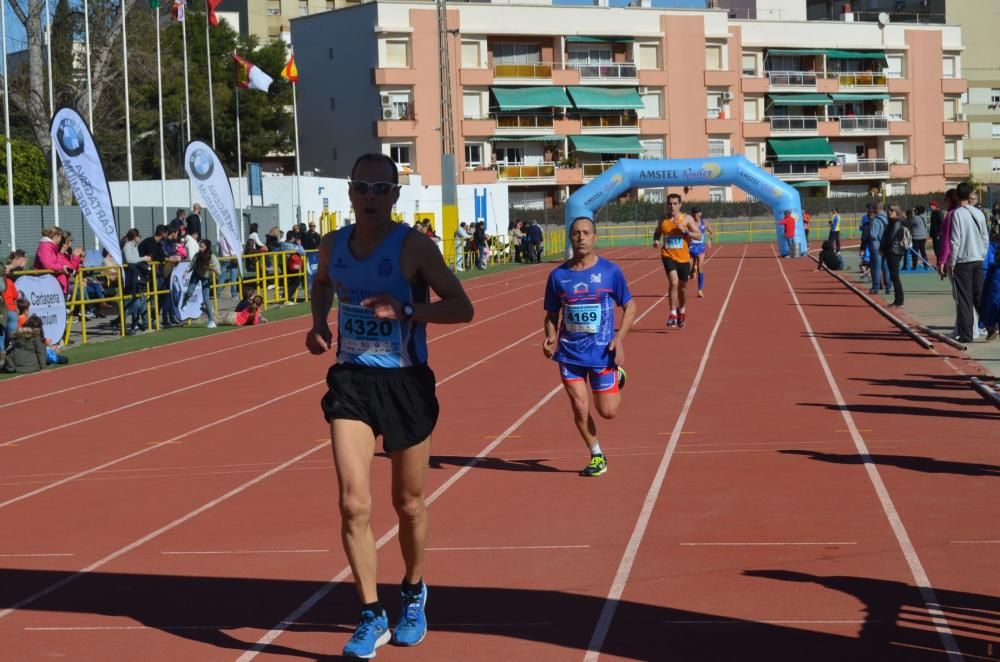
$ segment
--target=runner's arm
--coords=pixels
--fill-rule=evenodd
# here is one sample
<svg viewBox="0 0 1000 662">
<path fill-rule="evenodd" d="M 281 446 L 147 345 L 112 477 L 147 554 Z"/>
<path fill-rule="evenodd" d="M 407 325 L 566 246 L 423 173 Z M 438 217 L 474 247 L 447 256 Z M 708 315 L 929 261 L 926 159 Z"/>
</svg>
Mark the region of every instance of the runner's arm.
<svg viewBox="0 0 1000 662">
<path fill-rule="evenodd" d="M 440 299 L 432 303 L 413 303 L 414 312 L 413 319 L 417 321 L 445 324 L 468 323 L 474 318 L 474 308 L 461 283 L 445 262 L 443 256 L 434 241 L 424 235 L 411 232 L 406 243 L 415 259 L 415 275 L 430 287 Z"/>
<path fill-rule="evenodd" d="M 334 293 L 328 270 L 328 259 L 332 250 L 334 233 L 330 232 L 322 238 L 319 249 L 319 261 L 310 296 L 313 325 L 306 338 L 306 347 L 312 354 L 321 354 L 332 347 L 332 335 L 329 328 L 328 315 L 333 303 Z"/>
<path fill-rule="evenodd" d="M 546 311 L 546 315 L 544 319 L 543 326 L 545 338 L 543 342 L 543 352 L 548 359 L 554 355 L 558 340 L 558 332 L 560 311 Z"/>
<path fill-rule="evenodd" d="M 637 309 L 634 297 L 623 306 L 623 317 L 620 329 L 618 331 L 616 337 L 623 339 L 630 332 L 635 320 Z"/>
</svg>

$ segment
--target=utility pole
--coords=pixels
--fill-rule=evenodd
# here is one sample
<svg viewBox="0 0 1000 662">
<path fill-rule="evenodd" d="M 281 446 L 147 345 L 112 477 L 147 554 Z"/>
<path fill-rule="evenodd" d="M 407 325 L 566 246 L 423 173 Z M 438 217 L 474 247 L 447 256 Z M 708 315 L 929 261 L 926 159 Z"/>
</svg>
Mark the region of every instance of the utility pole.
<svg viewBox="0 0 1000 662">
<path fill-rule="evenodd" d="M 439 49 L 440 117 L 441 141 L 442 233 L 445 240 L 445 246 L 449 245 L 448 239 L 454 236 L 458 226 L 458 214 L 455 157 L 455 144 L 452 108 L 453 109 L 448 40 L 449 33 L 447 23 L 447 0 L 436 0 Z"/>
</svg>

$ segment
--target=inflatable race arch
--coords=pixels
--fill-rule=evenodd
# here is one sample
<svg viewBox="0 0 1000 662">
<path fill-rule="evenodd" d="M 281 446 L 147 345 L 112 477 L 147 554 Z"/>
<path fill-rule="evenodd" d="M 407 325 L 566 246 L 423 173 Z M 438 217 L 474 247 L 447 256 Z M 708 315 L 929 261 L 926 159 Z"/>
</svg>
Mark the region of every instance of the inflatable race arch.
<svg viewBox="0 0 1000 662">
<path fill-rule="evenodd" d="M 581 217 L 593 218 L 596 211 L 608 202 L 614 200 L 633 188 L 650 188 L 668 186 L 704 186 L 735 185 L 770 207 L 776 222 L 784 218 L 784 210 L 790 210 L 796 220 L 795 242 L 799 245 L 799 255 L 805 254 L 806 246 L 800 196 L 795 189 L 752 163 L 742 155 L 709 159 L 658 160 L 636 159 L 621 159 L 615 165 L 571 195 L 566 203 L 566 225 L 567 249 L 569 240 L 569 226 L 574 219 Z M 781 226 L 776 225 L 776 241 L 781 255 L 788 255 L 790 251 Z"/>
</svg>

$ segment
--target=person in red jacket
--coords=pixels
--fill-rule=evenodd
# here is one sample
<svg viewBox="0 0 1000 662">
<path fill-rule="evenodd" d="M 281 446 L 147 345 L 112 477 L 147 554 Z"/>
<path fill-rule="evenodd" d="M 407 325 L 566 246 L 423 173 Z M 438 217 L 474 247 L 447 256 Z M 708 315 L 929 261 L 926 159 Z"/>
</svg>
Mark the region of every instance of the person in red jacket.
<svg viewBox="0 0 1000 662">
<path fill-rule="evenodd" d="M 791 257 L 791 246 L 795 239 L 795 228 L 796 222 L 791 210 L 785 210 L 783 219 L 777 223 L 783 227 L 784 235 L 787 241 L 789 253 L 787 257 Z"/>
</svg>

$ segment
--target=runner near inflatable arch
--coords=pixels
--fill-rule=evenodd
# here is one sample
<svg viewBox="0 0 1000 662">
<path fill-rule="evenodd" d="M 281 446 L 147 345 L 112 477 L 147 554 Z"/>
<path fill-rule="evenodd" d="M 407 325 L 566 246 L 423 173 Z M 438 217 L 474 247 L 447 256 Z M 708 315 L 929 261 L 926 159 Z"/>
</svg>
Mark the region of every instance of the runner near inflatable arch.
<svg viewBox="0 0 1000 662">
<path fill-rule="evenodd" d="M 657 160 L 621 159 L 615 165 L 571 195 L 566 204 L 566 225 L 567 251 L 569 251 L 569 225 L 578 217 L 593 218 L 596 211 L 605 204 L 617 198 L 633 188 L 648 188 L 670 186 L 734 185 L 756 197 L 771 209 L 776 222 L 783 218 L 785 210 L 790 210 L 796 220 L 795 243 L 799 246 L 798 255 L 805 254 L 806 242 L 802 220 L 801 200 L 798 191 L 752 163 L 742 155 L 710 159 Z M 790 246 L 783 233 L 781 226 L 776 225 L 776 239 L 779 251 L 784 256 L 790 254 Z"/>
</svg>

